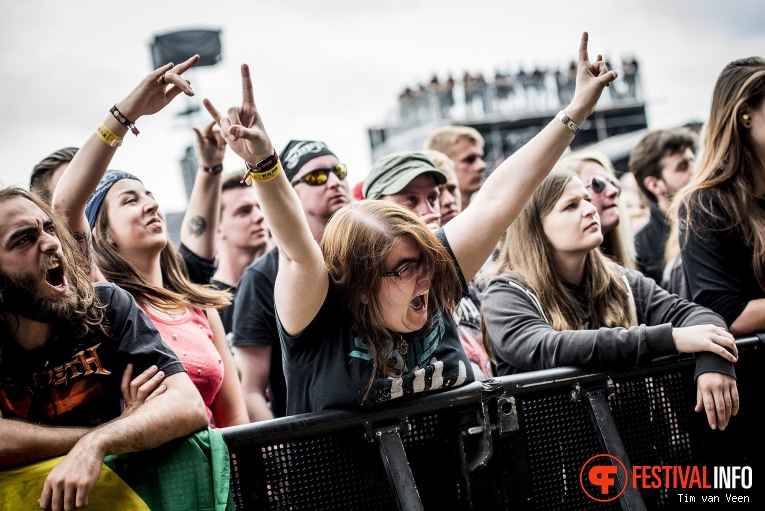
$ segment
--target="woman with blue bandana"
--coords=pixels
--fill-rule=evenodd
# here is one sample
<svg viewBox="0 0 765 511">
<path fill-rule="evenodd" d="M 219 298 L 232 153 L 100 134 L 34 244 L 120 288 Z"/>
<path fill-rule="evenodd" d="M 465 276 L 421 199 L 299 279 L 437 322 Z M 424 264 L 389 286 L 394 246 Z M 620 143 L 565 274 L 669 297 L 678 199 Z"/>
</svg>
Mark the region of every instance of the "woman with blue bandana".
<svg viewBox="0 0 765 511">
<path fill-rule="evenodd" d="M 229 294 L 192 282 L 178 252 L 168 240 L 164 217 L 154 196 L 137 177 L 126 172 L 105 170 L 129 129 L 137 136 L 135 121 L 162 109 L 179 94 L 193 95 L 190 84 L 180 76 L 198 60 L 196 56 L 179 65 L 167 64 L 148 75 L 125 99 L 114 105 L 104 122 L 81 148 L 61 178 L 53 197 L 54 208 L 65 213 L 73 233 L 80 233 L 86 257 L 90 255 L 91 244 L 93 260 L 106 278 L 131 293 L 140 307 L 152 318 L 165 343 L 173 349 L 204 399 L 211 425 L 221 427 L 249 423 L 233 359 L 227 347 L 223 327 L 217 310 L 231 303 Z M 202 149 L 214 142 L 211 125 L 197 135 Z"/>
</svg>

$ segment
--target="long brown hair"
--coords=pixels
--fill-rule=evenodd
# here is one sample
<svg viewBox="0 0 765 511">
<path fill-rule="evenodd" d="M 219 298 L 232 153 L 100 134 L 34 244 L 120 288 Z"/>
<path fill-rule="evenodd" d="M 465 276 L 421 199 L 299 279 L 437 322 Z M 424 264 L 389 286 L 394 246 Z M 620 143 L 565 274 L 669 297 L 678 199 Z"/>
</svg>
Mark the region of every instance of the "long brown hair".
<svg viewBox="0 0 765 511">
<path fill-rule="evenodd" d="M 508 229 L 498 257 L 496 274 L 511 272 L 536 294 L 552 327 L 556 330 L 571 330 L 621 327 L 628 328 L 637 323 L 631 304 L 627 287 L 616 264 L 603 255 L 599 249 L 593 249 L 586 255 L 584 278 L 584 283 L 590 306 L 587 310 L 582 310 L 578 302 L 566 287 L 558 274 L 554 260 L 554 249 L 545 235 L 542 220 L 553 208 L 571 179 L 578 178 L 574 173 L 564 170 L 554 170 L 539 186 L 519 216 Z"/>
<path fill-rule="evenodd" d="M 397 204 L 381 200 L 364 200 L 349 204 L 335 213 L 326 226 L 321 242 L 321 248 L 330 276 L 343 295 L 343 303 L 349 312 L 355 333 L 368 343 L 373 359 L 373 369 L 367 393 L 379 370 L 386 376 L 401 376 L 401 370 L 395 367 L 395 359 L 391 358 L 390 342 L 398 335 L 385 325 L 378 296 L 384 277 L 386 260 L 398 238 L 409 237 L 419 248 L 424 272 L 429 275 L 431 284 L 428 300 L 428 314 L 431 319 L 439 314 L 453 315 L 461 297 L 460 279 L 455 266 L 447 250 L 436 237 L 414 213 Z M 427 335 L 435 325 L 431 320 L 428 325 L 414 335 L 419 338 Z M 362 301 L 362 295 L 367 296 L 366 305 Z"/>
<path fill-rule="evenodd" d="M 95 262 L 107 280 L 116 284 L 130 293 L 137 302 L 167 312 L 178 312 L 187 306 L 220 309 L 231 304 L 231 296 L 230 292 L 217 290 L 210 286 L 196 284 L 190 281 L 185 264 L 177 251 L 168 239 L 160 254 L 160 262 L 163 287 L 155 286 L 124 257 L 109 239 L 110 227 L 106 204 L 103 204 L 97 214 L 93 239 Z"/>
<path fill-rule="evenodd" d="M 677 194 L 672 204 L 670 217 L 676 221 L 675 233 L 679 229 L 687 234 L 691 232 L 704 238 L 704 227 L 696 225 L 689 214 L 680 219 L 678 213 L 682 207 L 687 212 L 696 211 L 717 221 L 721 220 L 731 228 L 739 228 L 747 244 L 753 247 L 753 270 L 760 286 L 765 290 L 765 212 L 756 202 L 761 199 L 764 169 L 742 118 L 743 109 L 747 106 L 751 110 L 760 108 L 765 100 L 765 60 L 758 56 L 734 61 L 728 64 L 719 75 L 713 94 L 710 116 L 704 128 L 703 149 L 697 172 L 689 184 Z M 714 201 L 728 217 L 722 218 L 711 209 Z"/>
<path fill-rule="evenodd" d="M 607 249 L 603 252 L 623 267 L 635 269 L 635 252 L 634 243 L 629 220 L 630 217 L 625 203 L 621 195 L 615 201 L 618 207 L 620 220 L 618 225 L 608 233 L 604 233 L 604 241 L 603 246 Z M 611 176 L 615 178 L 615 169 L 607 156 L 598 152 L 591 151 L 571 154 L 560 160 L 556 167 L 572 171 L 577 175 L 580 174 L 583 163 L 590 161 L 598 164 L 606 170 Z"/>
<path fill-rule="evenodd" d="M 50 206 L 35 194 L 18 187 L 11 187 L 0 189 L 0 203 L 15 198 L 20 198 L 28 200 L 38 207 L 53 223 L 57 237 L 60 242 L 65 261 L 67 283 L 74 292 L 74 301 L 69 321 L 62 325 L 57 325 L 58 338 L 70 338 L 74 340 L 86 339 L 96 335 L 108 335 L 108 326 L 105 321 L 105 305 L 100 302 L 95 293 L 80 246 L 75 240 L 66 224 Z M 7 325 L 0 321 L 0 330 L 7 329 Z M 6 334 L 0 333 L 0 338 L 5 338 Z"/>
</svg>

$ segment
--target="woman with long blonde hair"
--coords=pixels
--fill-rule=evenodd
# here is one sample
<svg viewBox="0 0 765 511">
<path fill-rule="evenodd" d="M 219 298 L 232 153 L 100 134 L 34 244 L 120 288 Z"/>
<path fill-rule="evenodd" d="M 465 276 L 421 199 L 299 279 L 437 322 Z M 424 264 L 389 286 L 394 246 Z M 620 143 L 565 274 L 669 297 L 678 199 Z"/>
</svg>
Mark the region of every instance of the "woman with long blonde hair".
<svg viewBox="0 0 765 511">
<path fill-rule="evenodd" d="M 674 197 L 672 216 L 678 219 L 679 240 L 689 296 L 693 301 L 711 308 L 725 319 L 735 336 L 765 331 L 765 58 L 751 57 L 730 62 L 719 75 L 714 91 L 710 115 L 704 129 L 702 156 L 693 180 Z"/>
<path fill-rule="evenodd" d="M 604 256 L 598 248 L 603 240 L 598 213 L 583 182 L 572 172 L 555 170 L 543 181 L 515 222 L 509 227 L 498 261 L 497 275 L 487 286 L 482 303 L 486 332 L 490 339 L 500 375 L 565 366 L 577 366 L 593 370 L 633 367 L 660 356 L 681 352 L 697 354 L 696 372 L 698 395 L 696 410 L 706 409 L 709 426 L 724 428 L 738 409 L 738 395 L 732 363 L 736 360 L 735 340 L 726 330 L 724 321 L 712 311 L 669 294 L 637 271 L 626 269 Z"/>
</svg>

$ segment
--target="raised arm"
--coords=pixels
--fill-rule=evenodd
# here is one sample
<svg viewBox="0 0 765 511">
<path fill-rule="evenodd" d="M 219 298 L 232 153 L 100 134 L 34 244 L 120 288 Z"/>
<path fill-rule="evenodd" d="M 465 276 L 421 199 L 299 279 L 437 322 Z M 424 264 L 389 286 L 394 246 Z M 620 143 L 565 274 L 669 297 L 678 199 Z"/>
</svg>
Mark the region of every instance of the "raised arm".
<svg viewBox="0 0 765 511">
<path fill-rule="evenodd" d="M 443 228 L 466 279 L 469 281 L 488 258 L 501 236 L 524 207 L 533 192 L 549 172 L 574 138 L 574 133 L 560 120 L 554 119 L 542 131 L 500 165 L 489 177 L 466 209 Z M 581 39 L 575 93 L 571 104 L 562 111 L 579 126 L 593 112 L 603 88 L 616 78 L 616 73 L 607 69 L 599 54 L 593 63 L 588 59 L 588 35 L 585 31 Z"/>
<path fill-rule="evenodd" d="M 293 336 L 305 329 L 318 312 L 326 296 L 328 288 L 328 275 L 322 254 L 310 231 L 309 226 L 298 197 L 282 171 L 269 180 L 264 179 L 253 182 L 259 203 L 280 252 L 279 267 L 274 292 L 276 308 L 285 331 Z M 274 149 L 255 106 L 248 65 L 244 64 L 241 69 L 242 74 L 243 100 L 241 107 L 228 108 L 227 116 L 222 116 L 209 100 L 204 100 L 205 106 L 220 128 L 229 147 L 254 169 L 261 160 L 274 155 Z M 299 301 L 293 298 L 300 295 Z"/>
<path fill-rule="evenodd" d="M 219 130 L 214 130 L 215 123 L 211 122 L 201 130 L 195 127 L 196 141 L 196 147 L 199 159 L 199 166 L 186 211 L 182 223 L 180 238 L 181 242 L 192 252 L 201 258 L 211 260 L 215 258 L 216 231 L 219 220 L 221 189 L 221 174 L 226 144 Z"/>
<path fill-rule="evenodd" d="M 63 174 L 53 194 L 52 205 L 68 219 L 70 230 L 82 239 L 89 240 L 90 230 L 85 214 L 85 206 L 91 194 L 97 187 L 122 140 L 128 132 L 128 126 L 121 124 L 112 113 L 108 112 L 103 123 L 85 142 Z M 195 64 L 200 57 L 196 55 L 179 65 L 167 64 L 149 74 L 122 100 L 115 104 L 120 114 L 134 123 L 141 117 L 155 113 L 163 108 L 182 92 L 190 96 L 194 94 L 190 86 L 180 75 Z"/>
</svg>

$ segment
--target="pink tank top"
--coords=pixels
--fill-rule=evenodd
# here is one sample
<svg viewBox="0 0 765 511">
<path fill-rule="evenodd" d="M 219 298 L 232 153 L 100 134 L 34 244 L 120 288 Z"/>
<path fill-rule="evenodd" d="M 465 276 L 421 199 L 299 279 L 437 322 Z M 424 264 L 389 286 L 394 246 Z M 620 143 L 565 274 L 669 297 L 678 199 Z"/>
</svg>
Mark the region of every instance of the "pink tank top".
<svg viewBox="0 0 765 511">
<path fill-rule="evenodd" d="M 147 314 L 153 321 L 165 343 L 171 348 L 187 370 L 188 375 L 199 391 L 207 408 L 208 420 L 213 427 L 211 406 L 222 384 L 224 369 L 221 357 L 213 343 L 213 335 L 207 317 L 201 309 L 187 307 L 185 313 L 179 318 L 173 320 L 161 318 L 144 309 Z"/>
</svg>

